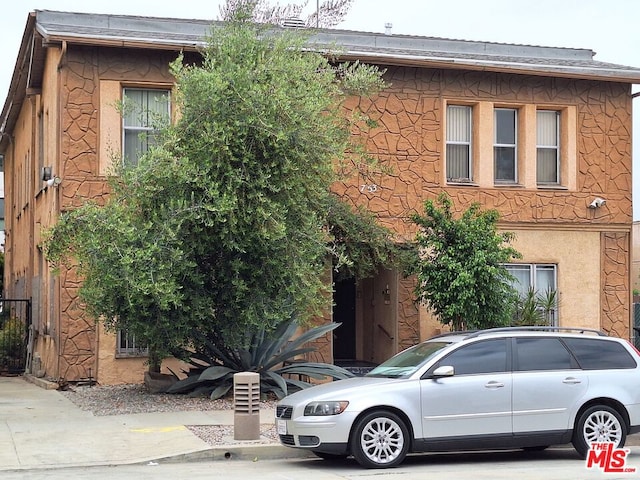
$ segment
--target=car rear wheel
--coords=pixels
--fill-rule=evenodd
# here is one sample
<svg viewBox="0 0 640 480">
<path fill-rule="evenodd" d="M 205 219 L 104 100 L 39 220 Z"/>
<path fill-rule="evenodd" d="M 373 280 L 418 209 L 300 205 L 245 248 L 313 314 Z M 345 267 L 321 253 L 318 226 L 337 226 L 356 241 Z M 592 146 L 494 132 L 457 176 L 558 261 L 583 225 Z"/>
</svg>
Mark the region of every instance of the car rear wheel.
<svg viewBox="0 0 640 480">
<path fill-rule="evenodd" d="M 605 405 L 597 405 L 588 408 L 581 414 L 574 429 L 572 444 L 581 457 L 586 458 L 588 452 L 592 443 L 613 443 L 615 448 L 620 448 L 624 446 L 626 439 L 626 427 L 624 421 L 619 413 L 614 409 Z"/>
<path fill-rule="evenodd" d="M 351 439 L 351 452 L 358 463 L 367 468 L 384 468 L 397 466 L 404 460 L 409 448 L 409 437 L 408 430 L 403 420 L 395 414 L 387 411 L 374 411 L 364 416 L 357 424 Z"/>
</svg>

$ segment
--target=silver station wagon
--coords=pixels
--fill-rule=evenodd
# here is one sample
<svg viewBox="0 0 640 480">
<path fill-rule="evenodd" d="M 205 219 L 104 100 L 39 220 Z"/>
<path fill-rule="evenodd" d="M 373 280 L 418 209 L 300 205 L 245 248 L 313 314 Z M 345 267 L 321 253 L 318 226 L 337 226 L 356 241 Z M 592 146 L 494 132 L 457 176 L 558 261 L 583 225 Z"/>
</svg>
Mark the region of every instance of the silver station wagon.
<svg viewBox="0 0 640 480">
<path fill-rule="evenodd" d="M 540 450 L 552 445 L 571 443 L 579 454 L 585 458 L 592 443 L 613 443 L 617 449 L 623 446 L 627 435 L 640 431 L 640 355 L 629 342 L 592 330 L 548 327 L 521 327 L 450 333 L 437 336 L 397 354 L 364 376 L 322 384 L 292 394 L 279 401 L 276 408 L 276 425 L 281 443 L 290 447 L 308 449 L 323 459 L 340 459 L 351 455 L 363 466 L 371 469 L 398 466 L 408 453 L 459 450 L 510 449 L 518 448 Z"/>
</svg>

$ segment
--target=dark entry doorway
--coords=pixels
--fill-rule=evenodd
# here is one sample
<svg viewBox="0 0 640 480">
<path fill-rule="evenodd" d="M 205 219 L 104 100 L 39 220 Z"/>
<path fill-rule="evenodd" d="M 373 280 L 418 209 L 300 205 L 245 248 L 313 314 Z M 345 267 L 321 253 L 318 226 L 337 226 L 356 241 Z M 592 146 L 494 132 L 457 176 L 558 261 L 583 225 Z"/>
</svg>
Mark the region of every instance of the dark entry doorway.
<svg viewBox="0 0 640 480">
<path fill-rule="evenodd" d="M 333 297 L 334 302 L 333 311 L 333 321 L 342 325 L 334 330 L 333 346 L 334 362 L 356 359 L 356 283 L 354 278 L 335 281 L 334 287 L 335 291 Z"/>
</svg>

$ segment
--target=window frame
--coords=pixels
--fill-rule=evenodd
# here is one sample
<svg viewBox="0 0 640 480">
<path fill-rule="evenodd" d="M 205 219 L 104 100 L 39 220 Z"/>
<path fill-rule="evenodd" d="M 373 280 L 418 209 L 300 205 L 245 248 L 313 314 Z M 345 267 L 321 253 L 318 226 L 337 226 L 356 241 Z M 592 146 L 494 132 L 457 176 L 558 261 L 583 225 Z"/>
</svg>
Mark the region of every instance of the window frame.
<svg viewBox="0 0 640 480">
<path fill-rule="evenodd" d="M 124 166 L 136 166 L 141 156 L 145 154 L 153 143 L 153 136 L 158 130 L 154 124 L 150 114 L 143 111 L 135 113 L 142 113 L 146 119 L 140 122 L 143 125 L 127 125 L 127 92 L 131 91 L 144 92 L 149 96 L 152 92 L 166 97 L 166 111 L 162 115 L 166 114 L 167 121 L 171 118 L 171 89 L 164 87 L 155 87 L 123 86 L 121 91 L 122 99 L 122 127 L 121 131 L 122 143 L 122 161 Z M 136 133 L 135 137 L 139 139 L 141 135 L 148 135 L 144 145 L 135 158 L 129 158 L 126 153 L 129 151 L 127 139 L 133 138 L 127 134 Z"/>
<path fill-rule="evenodd" d="M 149 353 L 148 347 L 137 346 L 136 343 L 135 336 L 128 333 L 124 330 L 118 328 L 116 336 L 116 350 L 115 354 L 116 358 L 133 358 L 148 357 Z"/>
<path fill-rule="evenodd" d="M 551 109 L 538 108 L 536 111 L 536 183 L 540 186 L 556 186 L 561 185 L 561 121 L 562 111 Z M 555 145 L 549 144 L 544 144 L 540 143 L 539 131 L 540 129 L 540 113 L 551 113 L 555 114 Z M 540 167 L 541 159 L 540 157 L 541 151 L 555 151 L 555 180 L 541 180 Z"/>
<path fill-rule="evenodd" d="M 473 106 L 469 105 L 457 104 L 446 104 L 446 111 L 445 154 L 445 174 L 447 183 L 472 183 L 474 178 L 473 163 L 473 152 L 474 144 L 473 139 L 474 133 Z M 453 109 L 466 111 L 466 129 L 468 132 L 468 139 L 464 140 L 456 139 L 451 138 L 452 130 L 449 123 L 450 113 Z M 457 146 L 467 146 L 466 164 L 467 176 L 461 176 L 453 177 L 450 173 L 452 170 L 450 163 L 458 159 L 449 157 L 453 147 Z"/>
<path fill-rule="evenodd" d="M 542 293 L 546 290 L 540 290 L 537 286 L 540 282 L 537 272 L 552 269 L 553 286 L 556 293 L 558 292 L 558 265 L 551 263 L 512 263 L 503 265 L 511 275 L 518 279 L 511 271 L 518 267 L 524 267 L 528 268 L 529 274 L 529 280 L 526 288 L 518 288 L 514 283 L 510 284 L 516 288 L 519 294 L 526 294 L 529 288 L 533 287 L 536 293 Z M 550 313 L 550 326 L 559 326 L 559 306 L 557 301 L 555 307 Z"/>
<path fill-rule="evenodd" d="M 494 107 L 494 114 L 493 125 L 494 129 L 493 146 L 494 176 L 494 182 L 502 184 L 514 184 L 518 182 L 518 128 L 519 116 L 518 108 L 508 107 Z M 497 113 L 501 111 L 508 111 L 513 112 L 513 143 L 504 143 L 497 141 L 500 135 L 498 117 Z M 513 178 L 498 178 L 498 149 L 513 149 Z"/>
</svg>

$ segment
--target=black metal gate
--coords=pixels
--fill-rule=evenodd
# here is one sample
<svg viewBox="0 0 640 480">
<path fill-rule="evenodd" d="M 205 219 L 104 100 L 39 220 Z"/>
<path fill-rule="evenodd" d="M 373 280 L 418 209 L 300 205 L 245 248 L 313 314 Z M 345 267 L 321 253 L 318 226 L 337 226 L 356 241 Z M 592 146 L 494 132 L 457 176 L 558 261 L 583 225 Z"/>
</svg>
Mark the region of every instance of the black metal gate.
<svg viewBox="0 0 640 480">
<path fill-rule="evenodd" d="M 31 323 L 31 301 L 27 299 L 0 299 L 0 375 L 15 375 L 24 373 L 27 362 L 27 352 L 29 340 L 29 334 Z"/>
</svg>

